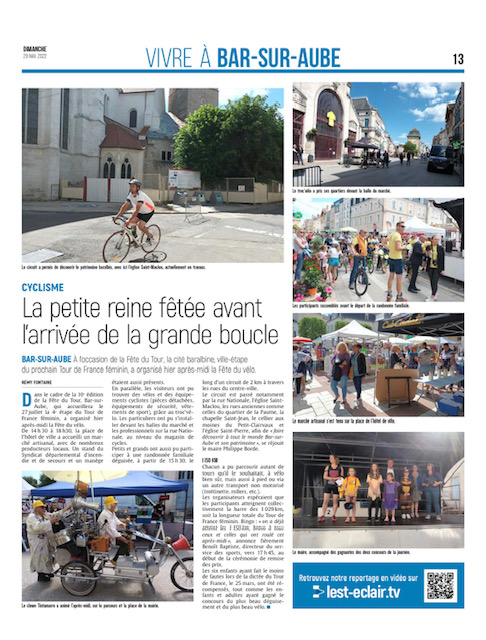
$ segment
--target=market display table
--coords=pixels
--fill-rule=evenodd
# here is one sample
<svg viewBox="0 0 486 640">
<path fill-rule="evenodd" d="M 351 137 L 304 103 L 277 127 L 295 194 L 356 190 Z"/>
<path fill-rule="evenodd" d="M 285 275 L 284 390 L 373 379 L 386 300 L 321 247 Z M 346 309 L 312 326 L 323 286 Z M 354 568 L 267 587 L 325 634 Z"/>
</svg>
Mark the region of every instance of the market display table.
<svg viewBox="0 0 486 640">
<path fill-rule="evenodd" d="M 464 379 L 464 374 L 456 374 L 454 375 L 437 378 L 430 380 L 428 376 L 423 376 L 417 379 L 418 384 L 421 385 L 421 391 L 419 395 L 419 400 L 425 395 L 425 391 L 426 387 L 428 387 L 439 390 L 450 386 L 455 384 L 459 385 Z M 435 397 L 433 400 L 438 413 L 438 401 Z"/>
</svg>

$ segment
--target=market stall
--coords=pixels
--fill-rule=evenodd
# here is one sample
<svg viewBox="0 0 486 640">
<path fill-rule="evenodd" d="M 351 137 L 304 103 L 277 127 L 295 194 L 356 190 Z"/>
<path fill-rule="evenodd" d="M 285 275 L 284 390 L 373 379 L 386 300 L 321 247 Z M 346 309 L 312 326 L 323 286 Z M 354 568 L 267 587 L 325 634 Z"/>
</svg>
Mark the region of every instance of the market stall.
<svg viewBox="0 0 486 640">
<path fill-rule="evenodd" d="M 379 336 L 376 332 L 365 327 L 355 320 L 352 320 L 350 323 L 333 332 L 325 334 L 314 340 L 314 344 L 317 350 L 318 345 L 325 345 L 334 346 L 338 341 L 353 342 L 359 341 L 365 343 L 375 343 Z M 329 374 L 331 370 L 330 355 L 326 355 L 323 359 L 324 363 L 324 371 Z M 375 357 L 366 355 L 367 372 L 370 368 L 370 365 L 374 363 Z"/>
<path fill-rule="evenodd" d="M 413 313 L 411 314 L 401 314 L 379 321 L 378 336 L 382 334 L 407 335 L 411 342 L 415 343 L 424 341 L 428 343 L 435 341 L 437 345 L 441 345 L 441 338 L 452 341 L 456 338 L 464 335 L 464 314 L 456 313 L 446 313 L 424 314 Z M 375 402 L 390 402 L 393 393 L 393 401 L 411 403 L 420 384 L 422 388 L 422 396 L 425 386 L 439 390 L 443 389 L 449 386 L 460 384 L 463 379 L 463 374 L 442 377 L 435 380 L 420 378 L 417 369 L 385 370 L 379 371 L 375 369 Z M 436 404 L 436 408 L 448 413 L 450 409 L 455 411 L 449 415 L 458 415 L 462 401 L 460 396 L 448 398 L 448 394 L 444 394 Z"/>
</svg>

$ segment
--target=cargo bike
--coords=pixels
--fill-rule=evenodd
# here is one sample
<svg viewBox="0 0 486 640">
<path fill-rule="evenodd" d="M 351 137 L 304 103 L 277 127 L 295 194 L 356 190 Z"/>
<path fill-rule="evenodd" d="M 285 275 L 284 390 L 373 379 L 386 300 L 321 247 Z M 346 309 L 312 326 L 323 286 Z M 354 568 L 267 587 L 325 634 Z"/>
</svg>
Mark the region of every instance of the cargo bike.
<svg viewBox="0 0 486 640">
<path fill-rule="evenodd" d="M 75 596 L 86 596 L 93 592 L 100 580 L 123 581 L 131 581 L 147 584 L 153 589 L 153 580 L 158 574 L 161 568 L 169 559 L 174 561 L 170 573 L 170 578 L 175 587 L 184 592 L 193 592 L 193 555 L 189 542 L 182 534 L 174 543 L 170 538 L 158 538 L 164 527 L 160 526 L 155 537 L 138 530 L 131 523 L 127 524 L 126 535 L 129 540 L 130 556 L 119 556 L 115 564 L 113 560 L 116 553 L 116 548 L 110 548 L 110 540 L 99 534 L 97 520 L 88 518 L 88 511 L 98 511 L 100 506 L 97 502 L 86 502 L 83 483 L 76 483 L 76 493 L 72 502 L 72 514 L 68 522 L 66 517 L 53 528 L 53 542 L 55 546 L 55 561 L 59 568 L 54 572 L 54 577 L 59 577 L 62 585 L 67 592 Z M 151 543 L 151 547 L 140 555 L 135 547 L 134 539 L 142 539 Z"/>
</svg>

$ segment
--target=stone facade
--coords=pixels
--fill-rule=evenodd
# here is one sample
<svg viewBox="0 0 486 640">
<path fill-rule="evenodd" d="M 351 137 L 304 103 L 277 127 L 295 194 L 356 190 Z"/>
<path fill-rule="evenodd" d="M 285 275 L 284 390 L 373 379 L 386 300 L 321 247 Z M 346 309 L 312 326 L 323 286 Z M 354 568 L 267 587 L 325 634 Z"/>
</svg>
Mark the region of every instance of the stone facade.
<svg viewBox="0 0 486 640">
<path fill-rule="evenodd" d="M 350 93 L 351 84 L 335 82 L 330 83 L 314 82 L 312 83 L 295 83 L 293 87 L 294 133 L 294 142 L 300 145 L 304 150 L 304 158 L 311 156 L 316 160 L 332 160 L 341 161 L 346 150 L 344 143 L 349 138 L 355 140 L 361 138 L 361 129 L 359 125 L 358 117 L 351 100 Z M 316 129 L 318 135 L 308 135 Z"/>
<path fill-rule="evenodd" d="M 165 89 L 100 89 L 24 89 L 22 95 L 22 161 L 23 173 L 22 196 L 24 200 L 49 200 L 58 198 L 60 179 L 74 185 L 81 185 L 85 177 L 103 177 L 106 164 L 113 165 L 113 178 L 127 177 L 127 168 L 129 164 L 131 176 L 141 177 L 148 174 L 156 181 L 159 176 L 167 176 L 169 168 L 173 165 L 173 138 L 185 121 L 165 110 Z M 184 89 L 169 91 L 174 97 L 177 110 L 184 115 L 204 104 L 218 104 L 218 89 Z"/>
</svg>

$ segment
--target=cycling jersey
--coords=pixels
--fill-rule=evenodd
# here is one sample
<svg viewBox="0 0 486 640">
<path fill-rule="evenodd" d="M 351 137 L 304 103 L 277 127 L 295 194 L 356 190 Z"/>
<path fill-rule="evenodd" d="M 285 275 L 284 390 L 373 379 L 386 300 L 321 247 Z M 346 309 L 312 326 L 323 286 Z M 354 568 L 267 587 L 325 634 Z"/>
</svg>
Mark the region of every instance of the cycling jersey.
<svg viewBox="0 0 486 640">
<path fill-rule="evenodd" d="M 127 197 L 127 201 L 131 203 L 134 208 L 140 203 L 143 205 L 140 208 L 139 213 L 143 214 L 154 213 L 154 203 L 148 195 L 141 191 L 140 190 L 137 194 L 133 194 L 130 192 Z"/>
</svg>

